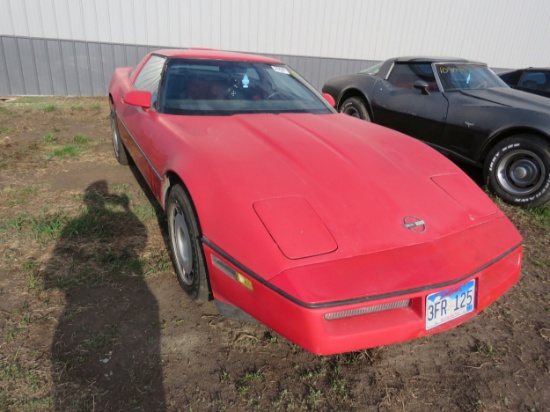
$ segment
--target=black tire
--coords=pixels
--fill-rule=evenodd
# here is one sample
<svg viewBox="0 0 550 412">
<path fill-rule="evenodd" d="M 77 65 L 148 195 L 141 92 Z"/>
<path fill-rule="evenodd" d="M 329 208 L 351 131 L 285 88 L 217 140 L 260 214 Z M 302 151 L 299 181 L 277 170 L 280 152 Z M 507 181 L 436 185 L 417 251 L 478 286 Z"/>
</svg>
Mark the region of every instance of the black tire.
<svg viewBox="0 0 550 412">
<path fill-rule="evenodd" d="M 114 152 L 116 158 L 118 162 L 122 165 L 129 165 L 128 155 L 124 146 L 120 138 L 120 134 L 118 128 L 117 115 L 112 101 L 110 101 L 110 109 L 111 133 Z"/>
<path fill-rule="evenodd" d="M 197 218 L 189 197 L 183 187 L 177 183 L 169 192 L 167 203 L 167 212 L 171 257 L 179 284 L 189 297 L 195 300 L 204 301 L 209 299 L 210 293 L 203 250 L 200 241 L 200 232 Z"/>
<path fill-rule="evenodd" d="M 489 153 L 484 166 L 484 177 L 489 189 L 508 203 L 528 207 L 540 206 L 550 200 L 550 141 L 534 135 L 523 134 L 507 138 L 495 145 Z"/>
<path fill-rule="evenodd" d="M 371 122 L 371 119 L 365 104 L 364 100 L 358 97 L 353 97 L 346 99 L 340 107 L 339 112 L 367 121 Z"/>
</svg>

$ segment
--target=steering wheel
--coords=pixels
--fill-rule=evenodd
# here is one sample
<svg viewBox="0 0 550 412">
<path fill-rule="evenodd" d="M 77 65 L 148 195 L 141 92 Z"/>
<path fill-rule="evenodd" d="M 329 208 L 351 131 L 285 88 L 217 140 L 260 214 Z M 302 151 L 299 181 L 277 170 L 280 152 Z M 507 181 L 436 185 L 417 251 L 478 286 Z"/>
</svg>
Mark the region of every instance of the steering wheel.
<svg viewBox="0 0 550 412">
<path fill-rule="evenodd" d="M 274 91 L 266 97 L 265 98 L 264 100 L 269 100 L 274 97 L 281 94 L 280 93 L 279 91 Z"/>
<path fill-rule="evenodd" d="M 482 81 L 484 82 L 480 82 L 475 88 L 476 89 L 486 89 L 488 86 L 489 85 L 487 81 Z"/>
</svg>

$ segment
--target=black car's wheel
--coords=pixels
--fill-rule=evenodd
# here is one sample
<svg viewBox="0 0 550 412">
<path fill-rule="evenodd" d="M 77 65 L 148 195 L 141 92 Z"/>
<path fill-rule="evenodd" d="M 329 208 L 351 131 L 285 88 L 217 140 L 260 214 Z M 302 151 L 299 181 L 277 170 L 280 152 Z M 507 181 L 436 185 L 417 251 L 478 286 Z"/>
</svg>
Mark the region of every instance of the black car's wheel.
<svg viewBox="0 0 550 412">
<path fill-rule="evenodd" d="M 197 219 L 192 205 L 188 195 L 181 185 L 177 184 L 170 190 L 167 203 L 167 209 L 170 245 L 172 260 L 176 273 L 179 284 L 188 295 L 193 299 L 201 301 L 207 300 L 209 296 L 209 288 L 207 278 L 204 256 L 199 239 L 200 233 Z"/>
<path fill-rule="evenodd" d="M 115 109 L 111 100 L 110 102 L 110 118 L 111 124 L 112 140 L 114 152 L 116 158 L 119 163 L 123 165 L 128 165 L 128 156 L 125 148 L 120 138 L 117 121 L 117 117 Z"/>
<path fill-rule="evenodd" d="M 357 97 L 352 97 L 345 100 L 344 102 L 340 107 L 339 112 L 367 121 L 371 121 L 368 111 L 364 102 L 361 98 Z"/>
<path fill-rule="evenodd" d="M 525 206 L 538 206 L 550 200 L 550 142 L 538 136 L 526 135 L 518 135 L 506 139 L 496 145 L 490 152 L 485 162 L 484 173 L 489 189 L 499 196 L 508 203 Z"/>
</svg>

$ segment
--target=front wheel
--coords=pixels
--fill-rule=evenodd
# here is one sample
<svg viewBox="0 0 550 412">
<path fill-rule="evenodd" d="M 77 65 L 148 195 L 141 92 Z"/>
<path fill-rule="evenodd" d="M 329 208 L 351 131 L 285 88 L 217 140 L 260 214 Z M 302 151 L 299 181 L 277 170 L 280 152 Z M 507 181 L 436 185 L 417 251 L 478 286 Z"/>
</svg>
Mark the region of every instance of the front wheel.
<svg viewBox="0 0 550 412">
<path fill-rule="evenodd" d="M 110 115 L 112 138 L 112 142 L 115 156 L 118 162 L 123 165 L 128 165 L 128 156 L 125 148 L 120 138 L 120 134 L 118 128 L 117 115 L 112 101 L 110 101 Z"/>
<path fill-rule="evenodd" d="M 197 219 L 189 197 L 183 187 L 178 184 L 170 190 L 167 202 L 167 208 L 169 237 L 172 261 L 174 266 L 179 284 L 190 298 L 200 301 L 207 301 L 210 295 L 207 277 L 205 261 L 203 251 L 200 242 L 200 232 Z"/>
<path fill-rule="evenodd" d="M 343 104 L 341 105 L 339 110 L 340 112 L 351 116 L 357 118 L 367 121 L 371 121 L 368 111 L 364 102 L 362 98 L 356 97 L 352 97 L 345 100 Z"/>
<path fill-rule="evenodd" d="M 510 204 L 531 207 L 540 205 L 550 200 L 550 142 L 540 137 L 531 135 L 519 135 L 510 137 L 497 144 L 489 153 L 484 166 L 484 176 L 489 189 Z"/>
</svg>

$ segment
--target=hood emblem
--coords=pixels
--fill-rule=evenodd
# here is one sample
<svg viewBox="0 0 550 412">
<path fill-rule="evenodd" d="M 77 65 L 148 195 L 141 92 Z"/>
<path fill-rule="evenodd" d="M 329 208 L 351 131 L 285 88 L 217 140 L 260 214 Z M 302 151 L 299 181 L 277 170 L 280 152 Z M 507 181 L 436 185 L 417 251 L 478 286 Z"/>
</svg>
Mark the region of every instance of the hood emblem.
<svg viewBox="0 0 550 412">
<path fill-rule="evenodd" d="M 407 216 L 403 219 L 403 223 L 402 225 L 403 227 L 412 231 L 416 233 L 422 233 L 426 231 L 426 226 L 424 220 L 419 219 L 413 216 Z"/>
</svg>

